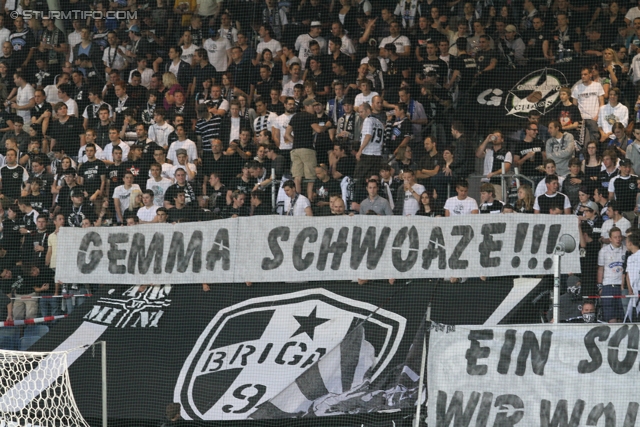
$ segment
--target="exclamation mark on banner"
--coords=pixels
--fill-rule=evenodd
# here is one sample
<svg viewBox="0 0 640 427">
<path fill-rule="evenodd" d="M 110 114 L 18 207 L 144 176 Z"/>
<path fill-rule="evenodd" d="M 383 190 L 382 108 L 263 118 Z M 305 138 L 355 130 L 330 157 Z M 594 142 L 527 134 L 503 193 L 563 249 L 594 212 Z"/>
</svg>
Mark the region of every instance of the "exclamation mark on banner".
<svg viewBox="0 0 640 427">
<path fill-rule="evenodd" d="M 541 244 L 542 239 L 546 225 L 544 224 L 538 224 L 534 226 L 531 247 L 531 254 L 533 255 L 537 254 Z M 531 269 L 535 269 L 537 266 L 537 258 L 533 257 L 528 261 L 528 267 Z"/>
<path fill-rule="evenodd" d="M 550 226 L 549 231 L 546 252 L 548 254 L 553 254 L 560 232 L 561 228 L 561 224 L 555 224 Z M 553 266 L 553 258 L 546 258 L 543 265 L 544 265 L 545 270 L 550 270 Z"/>
<path fill-rule="evenodd" d="M 529 223 L 519 223 L 517 226 L 515 241 L 514 249 L 514 253 L 518 253 L 521 252 L 525 242 L 529 225 Z M 520 266 L 521 260 L 519 256 L 514 256 L 512 259 L 511 264 L 513 268 L 517 268 Z"/>
</svg>

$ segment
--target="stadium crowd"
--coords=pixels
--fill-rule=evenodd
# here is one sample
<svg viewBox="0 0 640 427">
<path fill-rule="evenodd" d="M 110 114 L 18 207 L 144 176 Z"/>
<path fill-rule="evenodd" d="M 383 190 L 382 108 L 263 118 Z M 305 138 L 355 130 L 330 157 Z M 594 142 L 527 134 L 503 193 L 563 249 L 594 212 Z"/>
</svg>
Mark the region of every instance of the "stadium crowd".
<svg viewBox="0 0 640 427">
<path fill-rule="evenodd" d="M 11 321 L 72 311 L 75 304 L 55 298 L 25 299 L 21 297 L 88 294 L 86 287 L 54 282 L 58 230 L 62 227 L 124 226 L 145 223 L 180 222 L 260 215 L 419 215 L 432 217 L 471 214 L 526 213 L 575 215 L 581 226 L 582 295 L 639 293 L 640 277 L 626 281 L 624 272 L 640 268 L 637 191 L 640 162 L 640 100 L 635 84 L 640 80 L 640 6 L 632 0 L 521 0 L 378 0 L 184 0 L 73 1 L 8 0 L 0 20 L 0 97 L 5 108 L 0 113 L 0 181 L 2 221 L 0 293 L 10 299 L 1 303 L 0 317 Z M 482 78 L 495 78 L 533 66 L 542 68 L 563 63 L 580 67 L 580 80 L 558 90 L 558 105 L 543 115 L 533 107 L 524 121 L 512 127 L 513 120 L 488 123 L 476 115 L 475 85 Z M 603 300 L 603 321 L 622 321 L 625 316 L 620 299 Z M 479 201 L 469 195 L 469 182 L 481 181 Z M 48 8 L 55 4 L 72 19 L 57 19 Z M 515 168 L 532 184 L 523 184 L 508 177 Z"/>
</svg>

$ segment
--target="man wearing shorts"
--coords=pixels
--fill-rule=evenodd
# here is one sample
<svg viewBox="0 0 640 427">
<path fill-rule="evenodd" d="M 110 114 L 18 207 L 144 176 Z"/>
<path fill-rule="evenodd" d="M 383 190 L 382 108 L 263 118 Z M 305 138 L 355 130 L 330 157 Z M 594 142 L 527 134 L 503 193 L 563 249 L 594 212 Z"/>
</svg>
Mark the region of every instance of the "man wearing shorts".
<svg viewBox="0 0 640 427">
<path fill-rule="evenodd" d="M 304 110 L 297 113 L 292 117 L 286 131 L 285 138 L 287 142 L 293 143 L 293 147 L 291 151 L 291 170 L 298 193 L 302 193 L 302 179 L 312 180 L 307 185 L 307 195 L 313 188 L 313 180 L 315 180 L 315 166 L 317 165 L 316 154 L 314 143 L 315 133 L 325 132 L 332 127 L 332 123 L 328 120 L 324 126 L 319 125 L 319 120 L 314 113 L 313 106 L 318 101 L 311 99 L 307 99 L 303 102 Z"/>
</svg>

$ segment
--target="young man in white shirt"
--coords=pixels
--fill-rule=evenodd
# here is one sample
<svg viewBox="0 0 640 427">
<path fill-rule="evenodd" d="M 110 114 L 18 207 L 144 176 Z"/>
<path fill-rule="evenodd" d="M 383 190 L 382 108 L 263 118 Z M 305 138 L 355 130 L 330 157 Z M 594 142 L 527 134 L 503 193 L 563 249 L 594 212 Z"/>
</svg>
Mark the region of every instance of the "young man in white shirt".
<svg viewBox="0 0 640 427">
<path fill-rule="evenodd" d="M 143 205 L 138 211 L 137 215 L 141 224 L 145 223 L 149 223 L 158 222 L 156 216 L 156 212 L 159 206 L 155 205 L 154 202 L 155 195 L 153 191 L 149 189 L 143 191 L 142 197 Z"/>
<path fill-rule="evenodd" d="M 597 141 L 600 137 L 600 133 L 598 129 L 598 122 L 600 107 L 604 106 L 604 89 L 600 83 L 592 81 L 592 73 L 589 67 L 583 67 L 581 71 L 581 81 L 573 87 L 572 92 L 573 103 L 578 107 L 587 130 L 592 140 Z"/>
<path fill-rule="evenodd" d="M 151 177 L 147 180 L 146 189 L 152 191 L 154 195 L 153 204 L 159 207 L 163 207 L 165 194 L 168 188 L 173 184 L 173 180 L 162 176 L 162 166 L 156 162 L 150 165 L 150 173 Z M 169 165 L 170 169 L 171 165 Z"/>
<path fill-rule="evenodd" d="M 122 149 L 122 161 L 124 162 L 128 160 L 128 154 L 130 150 L 129 146 L 121 141 L 118 128 L 114 125 L 109 128 L 109 135 L 110 143 L 106 145 L 103 151 L 103 160 L 105 164 L 110 165 L 114 165 L 113 152 L 113 148 L 117 146 Z"/>
<path fill-rule="evenodd" d="M 284 210 L 286 216 L 313 216 L 311 205 L 309 199 L 296 191 L 296 186 L 293 180 L 288 180 L 283 185 L 283 189 L 286 195 Z"/>
<path fill-rule="evenodd" d="M 397 192 L 403 194 L 402 216 L 413 216 L 418 212 L 419 208 L 420 197 L 423 192 L 426 191 L 424 186 L 416 182 L 415 172 L 412 170 L 405 170 L 402 176 L 404 180 L 402 192 L 398 188 Z"/>
<path fill-rule="evenodd" d="M 35 92 L 33 87 L 29 84 L 27 82 L 24 76 L 21 72 L 16 72 L 13 77 L 15 86 L 16 86 L 11 92 L 8 97 L 7 106 L 15 109 L 18 116 L 22 117 L 25 123 L 30 123 L 30 110 L 35 106 Z"/>
<path fill-rule="evenodd" d="M 295 43 L 295 48 L 298 52 L 298 56 L 301 62 L 302 69 L 304 71 L 308 57 L 311 55 L 309 44 L 312 40 L 317 41 L 320 47 L 321 52 L 326 50 L 327 44 L 324 38 L 320 37 L 322 30 L 322 24 L 318 21 L 311 21 L 309 33 L 298 36 Z"/>
<path fill-rule="evenodd" d="M 135 190 L 140 190 L 139 184 L 133 184 L 134 177 L 131 171 L 125 171 L 123 178 L 124 184 L 119 186 L 114 189 L 113 198 L 117 222 L 121 224 L 124 223 L 123 217 L 129 207 L 131 193 Z"/>
<path fill-rule="evenodd" d="M 232 46 L 229 40 L 225 37 L 221 36 L 220 32 L 216 31 L 214 35 L 203 43 L 203 48 L 207 50 L 207 54 L 209 59 L 209 63 L 217 70 L 220 72 L 227 70 L 230 60 L 230 53 Z"/>
<path fill-rule="evenodd" d="M 609 138 L 615 139 L 615 135 L 612 132 L 612 128 L 615 123 L 618 122 L 623 124 L 626 129 L 629 119 L 629 112 L 627 107 L 619 102 L 622 94 L 620 88 L 612 88 L 609 92 L 609 102 L 600 108 L 598 118 L 598 124 L 600 135 L 600 142 L 604 142 Z"/>
<path fill-rule="evenodd" d="M 168 150 L 167 157 L 174 165 L 177 164 L 177 150 L 181 149 L 185 150 L 188 156 L 188 161 L 194 163 L 198 158 L 198 156 L 196 144 L 187 137 L 185 126 L 184 124 L 177 124 L 175 128 L 178 139 L 172 143 Z"/>
<path fill-rule="evenodd" d="M 148 136 L 151 140 L 155 141 L 158 145 L 166 149 L 168 146 L 168 139 L 170 134 L 174 131 L 174 127 L 165 121 L 166 111 L 163 107 L 157 107 L 154 112 L 154 119 L 155 123 L 150 126 L 148 132 Z"/>
<path fill-rule="evenodd" d="M 358 85 L 361 91 L 362 92 L 355 97 L 354 107 L 357 108 L 364 103 L 368 103 L 370 106 L 372 101 L 373 97 L 378 96 L 378 92 L 372 91 L 372 81 L 366 79 L 359 82 Z"/>
<path fill-rule="evenodd" d="M 622 296 L 621 288 L 624 282 L 624 264 L 626 249 L 623 243 L 622 232 L 619 228 L 613 227 L 609 233 L 611 242 L 600 249 L 598 256 L 598 264 L 597 281 L 601 296 L 605 297 Z M 622 321 L 624 314 L 621 299 L 609 298 L 602 299 L 603 315 L 603 321 L 610 323 L 618 323 Z"/>
<path fill-rule="evenodd" d="M 473 214 L 479 214 L 479 209 L 476 200 L 468 196 L 469 183 L 465 180 L 461 180 L 456 185 L 457 196 L 452 197 L 447 200 L 444 205 L 445 217 L 454 216 Z"/>
</svg>

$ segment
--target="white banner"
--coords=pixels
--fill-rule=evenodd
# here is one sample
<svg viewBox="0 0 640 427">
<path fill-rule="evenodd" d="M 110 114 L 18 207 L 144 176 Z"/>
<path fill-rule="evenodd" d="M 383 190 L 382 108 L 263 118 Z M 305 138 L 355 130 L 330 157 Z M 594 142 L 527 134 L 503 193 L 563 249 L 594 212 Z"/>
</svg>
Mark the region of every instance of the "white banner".
<svg viewBox="0 0 640 427">
<path fill-rule="evenodd" d="M 640 375 L 638 367 L 638 354 L 639 332 L 638 325 L 590 324 L 525 325 L 484 328 L 480 326 L 449 326 L 432 324 L 430 336 L 427 377 L 428 389 L 428 425 L 433 427 L 500 426 L 578 427 L 582 426 L 633 427 L 636 423 L 640 399 L 637 392 Z"/>
<path fill-rule="evenodd" d="M 306 218 L 275 216 L 244 218 L 172 225 L 154 224 L 115 228 L 64 228 L 60 234 L 56 278 L 64 282 L 99 283 L 165 284 L 240 282 L 297 282 L 302 281 L 407 278 L 432 278 L 551 274 L 553 270 L 552 254 L 560 235 L 578 236 L 577 220 L 574 216 L 514 215 L 475 215 L 447 218 L 359 216 Z M 562 272 L 580 272 L 578 250 L 562 258 Z"/>
</svg>

